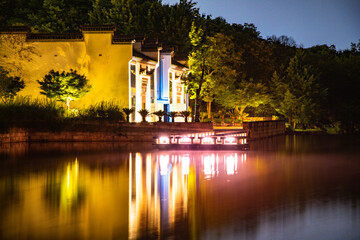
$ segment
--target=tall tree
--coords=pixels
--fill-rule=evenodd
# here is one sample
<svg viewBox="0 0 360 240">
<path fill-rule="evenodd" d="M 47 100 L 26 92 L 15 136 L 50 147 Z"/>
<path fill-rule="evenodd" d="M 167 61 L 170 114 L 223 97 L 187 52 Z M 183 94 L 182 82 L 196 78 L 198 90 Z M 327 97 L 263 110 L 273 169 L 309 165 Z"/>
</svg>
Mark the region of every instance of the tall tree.
<svg viewBox="0 0 360 240">
<path fill-rule="evenodd" d="M 232 39 L 220 33 L 212 37 L 205 36 L 203 27 L 193 25 L 190 34 L 190 38 L 193 48 L 193 49 L 189 56 L 190 75 L 187 81 L 188 83 L 188 88 L 195 99 L 195 121 L 200 121 L 200 110 L 203 99 L 211 102 L 215 95 L 219 94 L 218 90 L 225 87 L 235 80 L 236 74 L 234 67 L 237 64 L 241 64 L 240 57 L 242 53 L 235 53 L 234 50 L 235 50 Z"/>
<path fill-rule="evenodd" d="M 327 90 L 322 88 L 319 83 L 319 73 L 310 65 L 304 65 L 305 54 L 302 50 L 298 50 L 295 56 L 291 59 L 288 68 L 282 73 L 278 74 L 275 72 L 273 76 L 273 87 L 275 95 L 274 98 L 275 99 L 274 104 L 276 110 L 287 118 L 290 124 L 295 128 L 297 124 L 301 124 L 306 127 L 312 127 L 318 123 L 319 117 L 323 110 L 320 105 L 321 100 L 325 98 Z"/>
</svg>

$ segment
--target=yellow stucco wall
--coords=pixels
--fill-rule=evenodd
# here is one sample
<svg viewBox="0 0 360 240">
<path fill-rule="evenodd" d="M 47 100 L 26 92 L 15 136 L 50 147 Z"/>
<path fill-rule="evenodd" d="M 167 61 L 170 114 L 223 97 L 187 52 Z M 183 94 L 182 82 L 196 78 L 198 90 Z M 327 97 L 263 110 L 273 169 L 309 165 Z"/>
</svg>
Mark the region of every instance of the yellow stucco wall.
<svg viewBox="0 0 360 240">
<path fill-rule="evenodd" d="M 77 70 L 79 74 L 85 74 L 92 86 L 92 90 L 79 100 L 71 103 L 72 107 L 79 108 L 102 101 L 116 101 L 127 107 L 129 104 L 129 62 L 132 57 L 132 44 L 111 44 L 111 33 L 100 33 L 93 32 L 89 33 L 84 33 L 84 41 L 65 40 L 51 41 L 25 41 L 25 34 L 0 34 L 0 65 L 11 71 L 11 75 L 21 76 L 27 86 L 18 94 L 24 96 L 30 96 L 33 98 L 45 97 L 40 92 L 39 85 L 36 80 L 41 80 L 52 68 L 56 71 L 68 71 L 71 69 Z"/>
</svg>

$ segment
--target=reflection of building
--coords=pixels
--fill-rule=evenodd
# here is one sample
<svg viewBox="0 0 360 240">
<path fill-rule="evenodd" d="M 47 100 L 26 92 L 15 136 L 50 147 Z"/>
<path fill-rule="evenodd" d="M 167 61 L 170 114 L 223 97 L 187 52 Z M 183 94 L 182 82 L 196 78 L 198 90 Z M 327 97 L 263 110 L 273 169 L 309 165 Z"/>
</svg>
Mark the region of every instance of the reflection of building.
<svg viewBox="0 0 360 240">
<path fill-rule="evenodd" d="M 171 235 L 175 229 L 175 225 L 182 221 L 187 221 L 193 215 L 195 210 L 197 190 L 197 183 L 199 178 L 208 179 L 223 175 L 230 176 L 238 173 L 238 168 L 246 162 L 246 153 L 213 153 L 197 155 L 183 153 L 179 154 L 171 154 L 164 152 L 165 153 L 141 155 L 140 153 L 130 154 L 129 163 L 129 238 L 134 239 L 141 238 L 145 236 L 161 236 L 165 237 Z M 192 226 L 190 231 L 195 230 Z M 197 224 L 193 222 L 190 224 Z"/>
<path fill-rule="evenodd" d="M 117 36 L 114 32 L 116 27 L 107 25 L 87 26 L 82 28 L 82 33 L 70 34 L 32 34 L 27 27 L 21 26 L 4 27 L 0 28 L 0 65 L 10 70 L 12 74 L 20 76 L 25 80 L 26 88 L 19 93 L 24 96 L 41 97 L 39 85 L 36 81 L 42 79 L 52 68 L 56 71 L 68 71 L 72 69 L 76 70 L 81 74 L 85 74 L 92 86 L 92 90 L 81 99 L 75 102 L 74 106 L 81 107 L 103 101 L 117 101 L 129 107 L 134 107 L 136 111 L 145 108 L 152 112 L 159 110 L 176 111 L 186 110 L 187 104 L 186 89 L 179 79 L 187 70 L 184 66 L 172 60 L 172 50 L 160 47 L 157 42 L 152 42 L 143 38 L 126 36 Z M 132 117 L 132 121 L 140 121 L 141 117 L 137 113 Z"/>
</svg>

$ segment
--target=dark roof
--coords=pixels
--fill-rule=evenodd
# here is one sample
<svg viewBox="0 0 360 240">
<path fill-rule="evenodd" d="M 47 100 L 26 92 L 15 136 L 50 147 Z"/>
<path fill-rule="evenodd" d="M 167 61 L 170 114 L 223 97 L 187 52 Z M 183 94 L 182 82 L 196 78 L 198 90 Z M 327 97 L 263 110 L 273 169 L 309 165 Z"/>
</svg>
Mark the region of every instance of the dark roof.
<svg viewBox="0 0 360 240">
<path fill-rule="evenodd" d="M 147 60 L 156 62 L 158 61 L 154 59 L 139 52 L 135 50 L 133 50 L 133 56 L 141 58 L 145 60 Z"/>
<path fill-rule="evenodd" d="M 0 26 L 0 32 L 5 33 L 29 33 L 31 31 L 29 27 L 27 26 Z"/>
<path fill-rule="evenodd" d="M 162 50 L 160 51 L 164 52 L 168 52 L 169 53 L 174 51 L 173 47 L 172 46 L 164 45 L 162 46 Z"/>
<path fill-rule="evenodd" d="M 81 27 L 82 31 L 86 31 L 99 32 L 105 32 L 103 31 L 107 32 L 110 31 L 114 32 L 116 30 L 116 26 L 114 25 L 84 25 L 82 26 Z"/>
<path fill-rule="evenodd" d="M 53 34 L 54 33 L 48 34 L 41 33 L 38 33 L 34 34 L 30 34 L 27 36 L 27 40 L 83 40 L 83 34 L 79 33 L 71 33 Z"/>
<path fill-rule="evenodd" d="M 113 38 L 112 42 L 116 44 L 117 43 L 126 43 L 131 42 L 135 40 L 136 41 L 142 41 L 144 40 L 144 36 L 142 35 L 123 35 L 115 34 L 113 37 Z"/>
<path fill-rule="evenodd" d="M 173 59 L 172 60 L 172 64 L 177 66 L 180 67 L 184 68 L 188 68 L 188 67 L 180 63 Z"/>
</svg>

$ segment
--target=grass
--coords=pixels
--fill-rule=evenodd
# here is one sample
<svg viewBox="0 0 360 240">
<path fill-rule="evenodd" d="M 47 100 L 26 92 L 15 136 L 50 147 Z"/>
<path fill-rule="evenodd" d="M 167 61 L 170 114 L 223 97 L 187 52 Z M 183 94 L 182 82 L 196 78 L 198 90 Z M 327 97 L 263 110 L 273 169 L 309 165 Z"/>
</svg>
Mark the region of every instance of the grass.
<svg viewBox="0 0 360 240">
<path fill-rule="evenodd" d="M 65 109 L 62 107 L 57 105 L 56 102 L 48 100 L 33 99 L 22 97 L 17 97 L 14 101 L 7 103 L 0 103 L 0 122 L 2 130 L 6 129 L 10 127 L 36 127 L 36 125 L 40 125 L 46 123 L 46 125 L 50 124 L 55 124 L 59 123 L 62 119 L 65 113 Z"/>
<path fill-rule="evenodd" d="M 99 120 L 118 121 L 125 121 L 125 115 L 123 111 L 122 112 L 123 107 L 119 104 L 112 102 L 107 102 L 103 101 L 99 103 L 94 105 L 90 105 L 88 108 L 79 111 L 79 115 L 80 119 L 87 120 Z"/>
<path fill-rule="evenodd" d="M 13 127 L 26 128 L 42 130 L 53 130 L 76 129 L 76 127 L 84 125 L 84 121 L 95 120 L 120 121 L 125 121 L 125 117 L 121 105 L 111 102 L 101 102 L 79 111 L 75 110 L 69 111 L 54 101 L 43 99 L 33 99 L 26 97 L 17 97 L 14 101 L 7 103 L 0 103 L 0 131 L 4 132 Z"/>
</svg>

